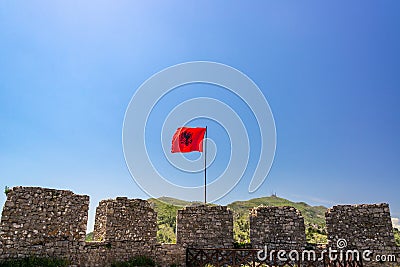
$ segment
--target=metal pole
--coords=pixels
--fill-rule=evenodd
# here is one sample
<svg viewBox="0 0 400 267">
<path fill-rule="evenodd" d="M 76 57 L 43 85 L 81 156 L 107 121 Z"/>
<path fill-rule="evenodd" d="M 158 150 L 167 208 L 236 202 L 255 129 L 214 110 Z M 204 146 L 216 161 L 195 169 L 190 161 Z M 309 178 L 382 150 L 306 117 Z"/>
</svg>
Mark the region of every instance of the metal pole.
<svg viewBox="0 0 400 267">
<path fill-rule="evenodd" d="M 207 204 L 206 191 L 206 185 L 207 181 L 206 176 L 206 169 L 207 165 L 206 161 L 207 157 L 207 125 L 206 127 L 205 133 L 204 146 L 204 204 Z"/>
</svg>

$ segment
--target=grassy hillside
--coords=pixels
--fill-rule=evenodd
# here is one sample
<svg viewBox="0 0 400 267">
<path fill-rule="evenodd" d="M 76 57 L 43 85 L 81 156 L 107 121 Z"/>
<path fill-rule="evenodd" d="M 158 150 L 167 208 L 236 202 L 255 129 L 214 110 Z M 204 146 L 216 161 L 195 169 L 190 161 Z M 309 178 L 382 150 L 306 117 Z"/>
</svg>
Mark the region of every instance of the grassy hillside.
<svg viewBox="0 0 400 267">
<path fill-rule="evenodd" d="M 230 204 L 227 206 L 234 212 L 234 233 L 235 241 L 239 243 L 244 243 L 249 242 L 249 209 L 260 205 L 269 206 L 291 206 L 301 211 L 304 218 L 307 230 L 307 238 L 310 242 L 317 243 L 324 243 L 326 240 L 326 235 L 324 231 L 325 222 L 324 215 L 326 208 L 322 206 L 311 206 L 303 202 L 296 203 L 285 199 L 274 196 L 258 198 L 245 201 L 237 201 Z M 175 233 L 176 229 L 176 218 L 177 210 L 189 205 L 196 204 L 196 202 L 190 202 L 168 197 L 163 197 L 156 199 L 153 198 L 148 200 L 151 203 L 158 214 L 158 221 L 159 229 L 157 235 L 158 241 L 165 243 L 172 243 L 176 242 L 176 237 Z"/>
<path fill-rule="evenodd" d="M 164 197 L 158 199 L 152 198 L 148 200 L 152 205 L 157 214 L 158 225 L 157 238 L 159 242 L 166 243 L 176 243 L 176 233 L 175 235 L 176 227 L 176 219 L 177 211 L 183 207 L 183 206 L 190 205 L 190 202 L 188 202 L 172 198 Z"/>
<path fill-rule="evenodd" d="M 148 200 L 151 202 L 157 201 L 162 201 L 162 202 L 170 204 L 176 206 L 184 207 L 192 204 L 191 202 L 177 199 L 169 197 L 159 197 L 161 198 L 153 199 L 154 198 Z"/>
<path fill-rule="evenodd" d="M 303 202 L 293 202 L 286 199 L 274 196 L 267 197 L 257 198 L 245 201 L 237 201 L 227 205 L 227 206 L 240 216 L 248 216 L 249 209 L 262 205 L 267 206 L 290 206 L 295 208 L 299 210 L 302 214 L 304 218 L 306 225 L 324 225 L 325 221 L 325 212 L 327 208 L 322 206 L 311 206 Z"/>
<path fill-rule="evenodd" d="M 303 215 L 306 227 L 306 234 L 308 242 L 313 243 L 326 243 L 325 222 L 325 212 L 327 208 L 322 206 L 311 206 L 303 202 L 294 202 L 272 195 L 274 196 L 257 198 L 245 201 L 237 201 L 228 205 L 229 208 L 234 211 L 235 220 L 234 223 L 234 235 L 236 242 L 243 243 L 250 242 L 249 233 L 249 209 L 262 205 L 267 206 L 289 206 L 294 207 L 300 211 Z"/>
</svg>

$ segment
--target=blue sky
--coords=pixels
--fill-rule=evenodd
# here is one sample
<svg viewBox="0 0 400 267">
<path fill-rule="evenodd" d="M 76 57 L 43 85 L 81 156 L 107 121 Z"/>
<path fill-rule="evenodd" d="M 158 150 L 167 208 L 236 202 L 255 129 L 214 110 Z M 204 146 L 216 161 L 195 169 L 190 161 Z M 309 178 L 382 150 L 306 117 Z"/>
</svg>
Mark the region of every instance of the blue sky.
<svg viewBox="0 0 400 267">
<path fill-rule="evenodd" d="M 393 217 L 400 217 L 399 179 L 400 167 L 400 112 L 398 105 L 400 98 L 400 25 L 398 1 L 347 1 L 323 2 L 255 1 L 251 3 L 223 1 L 144 1 L 1 1 L 0 9 L 0 186 L 39 186 L 71 190 L 91 197 L 90 218 L 92 222 L 95 207 L 101 199 L 122 196 L 134 198 L 148 198 L 131 177 L 125 163 L 121 142 L 122 125 L 126 108 L 136 89 L 150 76 L 167 67 L 183 62 L 199 60 L 214 61 L 229 65 L 245 73 L 259 86 L 268 101 L 275 119 L 277 134 L 277 146 L 274 164 L 268 177 L 257 192 L 250 194 L 247 190 L 250 178 L 246 176 L 219 204 L 273 194 L 294 200 L 331 206 L 335 204 L 389 202 Z M 216 92 L 215 97 L 236 107 L 243 118 L 250 118 L 241 104 L 222 92 Z M 218 150 L 229 151 L 229 143 L 223 140 L 224 132 L 220 129 L 218 133 L 209 132 L 209 137 L 215 139 Z M 162 114 L 172 109 L 176 99 L 166 97 L 157 110 Z M 215 174 L 227 162 L 222 153 L 215 165 Z M 211 90 L 204 89 L 200 95 L 212 94 Z M 167 170 L 165 174 L 175 176 L 174 170 Z M 2 206 L 6 197 L 2 193 L 0 200 Z M 250 121 L 249 132 L 254 131 Z M 164 165 L 161 158 L 157 164 Z"/>
</svg>

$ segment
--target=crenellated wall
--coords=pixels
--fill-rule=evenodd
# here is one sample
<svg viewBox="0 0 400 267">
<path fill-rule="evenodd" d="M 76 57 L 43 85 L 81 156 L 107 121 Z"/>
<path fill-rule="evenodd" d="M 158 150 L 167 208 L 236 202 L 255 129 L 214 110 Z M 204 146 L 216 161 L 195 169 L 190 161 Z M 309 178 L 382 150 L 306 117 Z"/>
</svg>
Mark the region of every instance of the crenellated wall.
<svg viewBox="0 0 400 267">
<path fill-rule="evenodd" d="M 173 264 L 180 266 L 184 264 L 185 250 L 182 246 L 174 244 L 160 244 L 156 243 L 157 225 L 157 215 L 148 202 L 140 199 L 129 199 L 125 197 L 101 201 L 96 211 L 94 235 L 96 242 L 85 242 L 88 213 L 89 197 L 77 195 L 70 191 L 31 187 L 14 187 L 7 195 L 7 199 L 3 209 L 0 226 L 0 259 L 26 257 L 34 255 L 44 257 L 48 256 L 68 259 L 72 264 L 82 266 L 110 266 L 112 262 L 127 260 L 137 256 L 146 256 L 155 259 L 159 266 L 169 266 Z"/>
<path fill-rule="evenodd" d="M 89 197 L 75 194 L 70 191 L 31 187 L 14 187 L 7 195 L 7 200 L 3 209 L 0 225 L 0 259 L 24 257 L 33 255 L 59 257 L 69 259 L 73 265 L 84 266 L 110 266 L 112 262 L 126 260 L 141 255 L 145 255 L 155 260 L 158 266 L 185 266 L 186 247 L 203 248 L 233 248 L 233 213 L 227 207 L 206 205 L 187 207 L 177 212 L 177 244 L 160 244 L 156 242 L 157 228 L 157 215 L 148 202 L 140 199 L 129 199 L 125 197 L 101 201 L 96 210 L 94 236 L 95 242 L 84 242 L 85 238 L 88 213 Z M 337 248 L 336 244 L 339 239 L 346 239 L 348 249 L 372 250 L 376 254 L 393 255 L 397 257 L 398 265 L 384 264 L 364 264 L 364 266 L 400 266 L 400 248 L 395 246 L 389 207 L 386 203 L 372 205 L 347 205 L 335 206 L 325 212 L 329 243 L 328 247 Z M 263 248 L 266 244 L 269 249 L 303 250 L 306 244 L 304 220 L 300 212 L 292 207 L 266 207 L 260 206 L 250 210 L 250 236 L 253 248 Z"/>
</svg>

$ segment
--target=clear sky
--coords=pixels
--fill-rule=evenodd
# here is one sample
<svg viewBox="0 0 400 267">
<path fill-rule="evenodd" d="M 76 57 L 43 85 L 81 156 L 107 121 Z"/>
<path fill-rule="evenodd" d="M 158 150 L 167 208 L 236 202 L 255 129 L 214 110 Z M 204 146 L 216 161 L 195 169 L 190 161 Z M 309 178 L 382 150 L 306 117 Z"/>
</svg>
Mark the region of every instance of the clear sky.
<svg viewBox="0 0 400 267">
<path fill-rule="evenodd" d="M 122 149 L 122 125 L 126 108 L 138 87 L 152 75 L 171 65 L 194 60 L 214 61 L 229 65 L 245 73 L 260 87 L 271 108 L 276 122 L 277 142 L 275 160 L 269 175 L 258 191 L 248 194 L 249 177 L 244 177 L 235 189 L 219 201 L 220 204 L 274 194 L 290 199 L 328 207 L 337 204 L 389 202 L 393 217 L 400 217 L 400 111 L 399 107 L 400 93 L 400 3 L 395 1 L 252 1 L 208 1 L 0 1 L 0 186 L 38 186 L 71 190 L 91 197 L 89 230 L 92 226 L 95 207 L 100 200 L 120 196 L 135 198 L 149 198 L 132 179 L 126 166 Z M 206 89 L 200 95 L 212 94 L 221 101 L 229 103 L 246 119 L 246 108 L 226 93 Z M 229 151 L 230 147 L 221 128 L 208 136 L 214 138 L 219 151 Z M 176 105 L 177 98 L 167 96 L 155 111 L 165 114 Z M 215 173 L 222 171 L 216 167 L 226 165 L 226 159 L 221 155 L 215 166 Z M 175 170 L 166 168 L 164 175 L 176 176 Z M 4 203 L 6 195 L 0 194 L 0 205 Z M 166 165 L 160 157 L 155 164 Z M 252 165 L 257 155 L 250 155 Z M 153 114 L 156 130 L 157 114 Z"/>
</svg>

